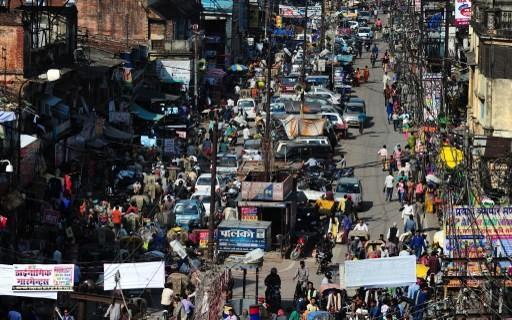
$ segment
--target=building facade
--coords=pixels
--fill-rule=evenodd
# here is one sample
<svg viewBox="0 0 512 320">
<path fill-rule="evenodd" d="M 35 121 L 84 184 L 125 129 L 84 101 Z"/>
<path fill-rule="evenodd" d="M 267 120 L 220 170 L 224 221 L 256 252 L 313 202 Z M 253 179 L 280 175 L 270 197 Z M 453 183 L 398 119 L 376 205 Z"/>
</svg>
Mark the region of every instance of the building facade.
<svg viewBox="0 0 512 320">
<path fill-rule="evenodd" d="M 473 14 L 470 32 L 470 50 L 468 64 L 471 69 L 469 80 L 468 101 L 468 124 L 472 133 L 476 135 L 510 138 L 512 137 L 512 128 L 510 124 L 512 120 L 512 107 L 510 103 L 512 99 L 512 65 L 510 61 L 512 54 L 512 1 L 475 1 L 473 5 Z"/>
</svg>

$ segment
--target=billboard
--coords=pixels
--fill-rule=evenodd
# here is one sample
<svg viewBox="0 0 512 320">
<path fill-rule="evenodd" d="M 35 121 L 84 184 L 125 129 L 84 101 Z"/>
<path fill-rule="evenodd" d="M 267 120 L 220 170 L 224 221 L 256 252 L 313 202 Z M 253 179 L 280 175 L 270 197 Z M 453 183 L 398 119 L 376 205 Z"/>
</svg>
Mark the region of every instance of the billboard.
<svg viewBox="0 0 512 320">
<path fill-rule="evenodd" d="M 423 76 L 423 87 L 424 109 L 424 121 L 432 121 L 433 119 L 437 119 L 441 108 L 442 96 L 442 73 L 425 73 Z"/>
<path fill-rule="evenodd" d="M 240 221 L 232 222 L 226 221 L 225 223 L 221 223 L 218 228 L 218 242 L 219 250 L 227 252 L 248 252 L 257 249 L 267 250 L 270 242 L 270 222 L 262 221 L 258 222 Z"/>
<path fill-rule="evenodd" d="M 49 264 L 14 264 L 14 280 L 12 286 L 12 292 L 29 291 L 73 291 L 74 279 L 74 264 L 61 264 L 57 265 Z"/>
<path fill-rule="evenodd" d="M 461 26 L 465 26 L 469 25 L 471 19 L 472 11 L 471 4 L 471 0 L 455 0 L 455 26 L 459 27 Z"/>
<path fill-rule="evenodd" d="M 23 291 L 12 291 L 12 288 L 15 282 L 14 271 L 14 265 L 8 265 L 0 264 L 0 296 L 13 296 L 26 297 L 40 299 L 50 299 L 57 300 L 57 292 L 41 291 L 43 292 Z"/>
<path fill-rule="evenodd" d="M 167 60 L 156 60 L 156 70 L 159 77 L 162 81 L 174 83 L 180 83 L 188 88 L 190 84 L 192 67 L 191 60 L 165 59 Z"/>
<path fill-rule="evenodd" d="M 416 256 L 410 255 L 408 256 L 401 256 L 385 258 L 346 261 L 344 267 L 344 285 L 348 288 L 368 287 L 379 288 L 383 288 L 405 286 L 416 283 Z M 379 273 L 374 271 L 379 269 Z"/>
<path fill-rule="evenodd" d="M 157 288 L 163 288 L 165 281 L 165 266 L 164 261 L 158 261 L 156 262 L 126 263 L 114 264 L 104 264 L 104 291 L 113 290 L 116 286 L 116 275 L 119 271 L 119 286 L 123 289 L 134 289 Z"/>
</svg>

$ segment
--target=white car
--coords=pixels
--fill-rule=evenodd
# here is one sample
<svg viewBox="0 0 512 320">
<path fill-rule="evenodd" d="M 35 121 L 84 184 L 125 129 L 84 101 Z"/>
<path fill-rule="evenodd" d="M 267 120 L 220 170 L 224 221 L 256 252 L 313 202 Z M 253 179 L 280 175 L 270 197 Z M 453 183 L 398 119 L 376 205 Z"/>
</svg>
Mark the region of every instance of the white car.
<svg viewBox="0 0 512 320">
<path fill-rule="evenodd" d="M 210 212 L 210 203 L 211 195 L 209 192 L 199 191 L 201 192 L 196 192 L 192 194 L 190 199 L 193 200 L 197 200 L 201 202 L 202 202 L 206 212 L 205 211 L 205 216 L 209 216 Z"/>
<path fill-rule="evenodd" d="M 332 103 L 335 104 L 340 104 L 341 102 L 341 94 L 337 93 L 334 92 L 328 89 L 321 87 L 314 87 L 310 89 L 309 93 L 311 94 L 318 95 L 323 98 L 325 97 L 329 97 Z"/>
<path fill-rule="evenodd" d="M 211 182 L 212 178 L 210 173 L 204 173 L 206 174 L 202 174 L 197 178 L 194 190 L 195 192 L 208 193 L 210 192 L 211 188 Z M 216 178 L 217 182 L 216 185 L 216 189 L 221 189 L 223 188 L 222 179 L 220 179 L 218 175 Z"/>
<path fill-rule="evenodd" d="M 238 100 L 237 105 L 238 109 L 243 111 L 243 112 L 248 120 L 250 119 L 254 120 L 256 117 L 256 103 L 254 99 L 250 98 L 243 98 Z"/>
<path fill-rule="evenodd" d="M 373 33 L 370 27 L 360 27 L 358 30 L 358 37 L 365 39 L 372 39 L 373 37 Z"/>
<path fill-rule="evenodd" d="M 351 20 L 352 21 L 348 21 L 349 26 L 351 30 L 357 30 L 359 27 L 359 23 L 357 21 Z"/>
<path fill-rule="evenodd" d="M 217 173 L 224 174 L 228 174 L 235 173 L 238 171 L 239 163 L 239 159 L 237 155 L 232 153 L 228 153 L 224 154 L 219 154 L 217 158 Z"/>
</svg>

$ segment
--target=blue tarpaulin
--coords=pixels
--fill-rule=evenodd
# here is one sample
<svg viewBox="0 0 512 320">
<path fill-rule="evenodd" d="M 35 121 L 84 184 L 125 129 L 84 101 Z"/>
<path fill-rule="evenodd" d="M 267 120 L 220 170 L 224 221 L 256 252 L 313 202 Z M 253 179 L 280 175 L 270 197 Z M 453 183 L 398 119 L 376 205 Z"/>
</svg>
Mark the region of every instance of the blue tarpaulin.
<svg viewBox="0 0 512 320">
<path fill-rule="evenodd" d="M 130 106 L 130 112 L 134 114 L 140 118 L 144 120 L 151 121 L 157 121 L 163 118 L 165 116 L 164 115 L 151 112 L 134 103 Z"/>
<path fill-rule="evenodd" d="M 202 0 L 202 6 L 203 4 L 204 11 L 226 13 L 231 14 L 233 9 L 233 1 L 231 0 Z"/>
</svg>

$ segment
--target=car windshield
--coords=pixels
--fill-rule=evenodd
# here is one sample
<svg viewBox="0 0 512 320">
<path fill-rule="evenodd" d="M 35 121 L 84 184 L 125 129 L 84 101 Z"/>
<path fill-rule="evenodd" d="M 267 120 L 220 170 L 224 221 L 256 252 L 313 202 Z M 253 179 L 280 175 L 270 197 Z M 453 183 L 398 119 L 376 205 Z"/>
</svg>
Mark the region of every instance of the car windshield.
<svg viewBox="0 0 512 320">
<path fill-rule="evenodd" d="M 367 17 L 371 15 L 370 14 L 368 11 L 360 11 L 359 14 L 359 16 L 363 16 Z"/>
<path fill-rule="evenodd" d="M 336 123 L 338 122 L 338 117 L 334 115 L 327 115 L 327 117 L 331 122 Z"/>
<path fill-rule="evenodd" d="M 210 201 L 210 195 L 194 195 L 193 198 L 198 200 L 202 202 L 203 203 L 204 203 L 208 204 Z"/>
<path fill-rule="evenodd" d="M 178 215 L 196 215 L 198 211 L 196 205 L 191 203 L 182 204 L 178 203 L 175 208 L 175 214 Z"/>
<path fill-rule="evenodd" d="M 252 108 L 254 105 L 253 101 L 243 100 L 242 100 L 238 102 L 239 106 L 243 108 Z"/>
<path fill-rule="evenodd" d="M 359 184 L 347 183 L 340 183 L 342 184 L 338 184 L 336 188 L 336 192 L 341 193 L 359 193 L 360 191 Z"/>
<path fill-rule="evenodd" d="M 351 113 L 359 113 L 363 112 L 363 108 L 361 106 L 353 105 L 348 105 L 347 107 L 347 111 Z"/>
<path fill-rule="evenodd" d="M 359 32 L 362 33 L 368 33 L 372 30 L 370 28 L 366 27 L 361 27 L 360 29 L 359 27 Z"/>
<path fill-rule="evenodd" d="M 271 107 L 271 112 L 285 112 L 285 108 L 284 104 L 272 104 Z"/>
<path fill-rule="evenodd" d="M 281 78 L 281 84 L 286 86 L 290 86 L 295 85 L 296 81 L 297 83 L 297 78 L 295 77 L 283 77 L 285 78 Z"/>
<path fill-rule="evenodd" d="M 205 185 L 209 186 L 211 183 L 211 178 L 209 177 L 202 177 L 198 178 L 198 179 L 196 183 L 198 185 Z"/>
<path fill-rule="evenodd" d="M 235 167 L 237 166 L 236 159 L 233 157 L 223 157 L 218 160 L 218 166 L 223 167 Z"/>
</svg>

